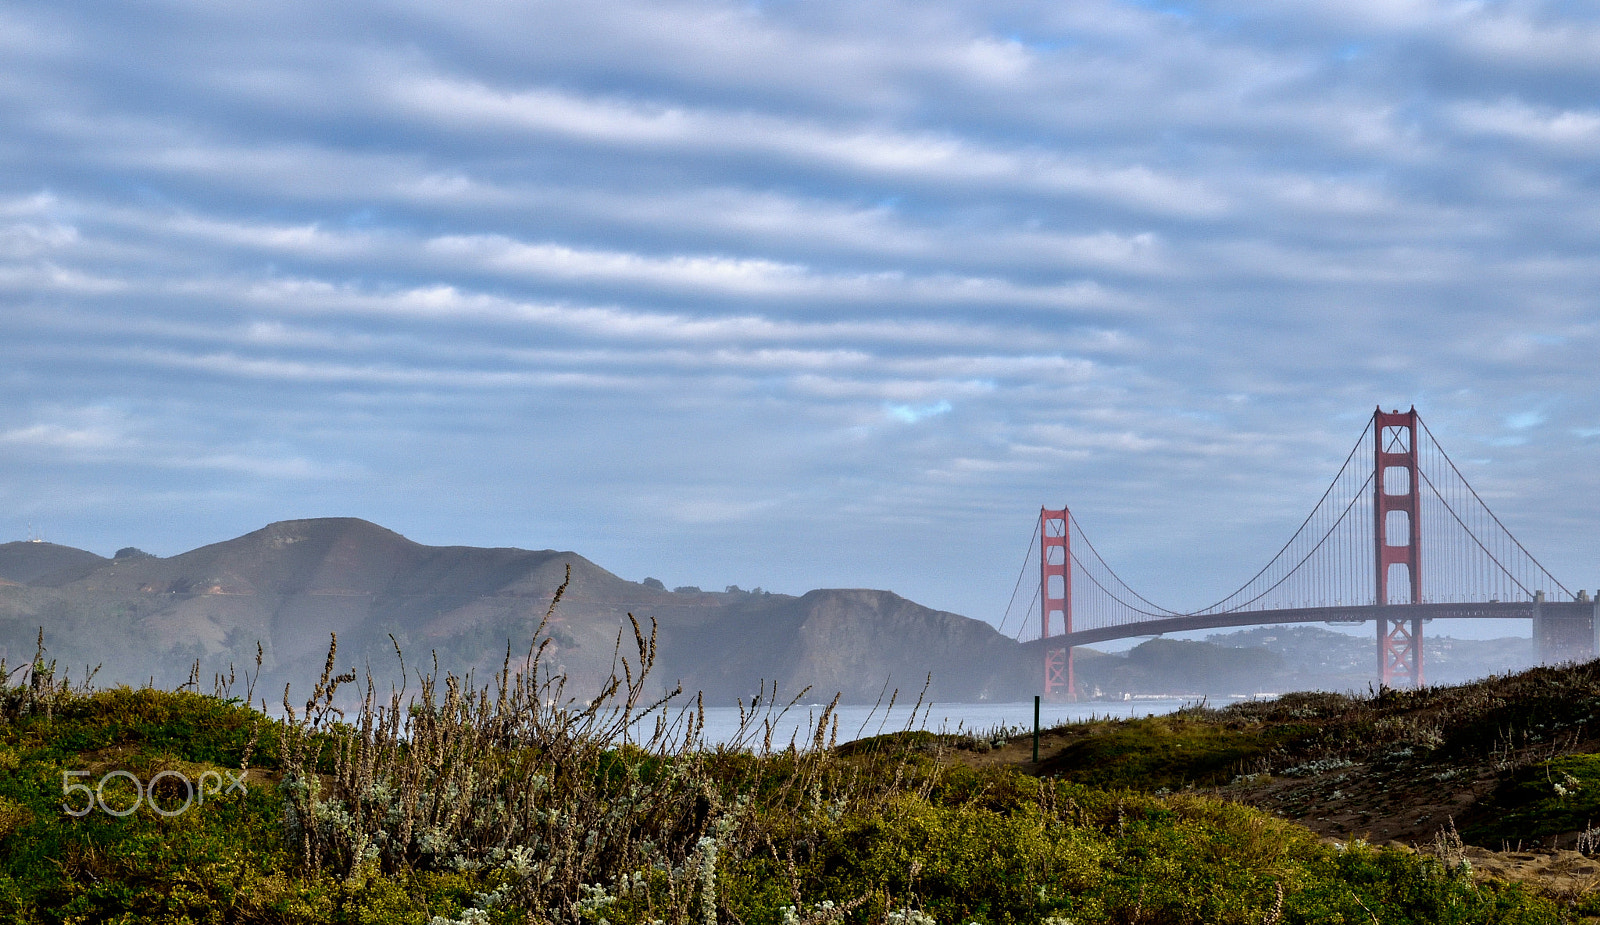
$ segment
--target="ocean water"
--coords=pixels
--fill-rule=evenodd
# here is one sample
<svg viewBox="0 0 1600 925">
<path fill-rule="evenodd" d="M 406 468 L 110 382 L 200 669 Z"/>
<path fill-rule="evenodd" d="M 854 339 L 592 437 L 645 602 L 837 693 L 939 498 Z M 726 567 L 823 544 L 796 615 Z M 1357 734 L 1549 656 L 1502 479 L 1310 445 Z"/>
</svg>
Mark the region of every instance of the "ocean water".
<svg viewBox="0 0 1600 925">
<path fill-rule="evenodd" d="M 1031 701 L 1008 703 L 958 703 L 925 705 L 913 715 L 910 706 L 896 705 L 892 711 L 866 705 L 845 705 L 836 709 L 839 742 L 912 728 L 938 732 L 986 732 L 1002 727 L 1013 730 L 1013 735 L 1032 731 L 1033 705 Z M 740 713 L 737 707 L 706 708 L 704 738 L 708 744 L 741 744 L 758 747 L 767 739 L 769 729 L 772 748 L 786 748 L 792 739 L 800 747 L 809 747 L 824 707 L 820 705 L 797 705 L 784 712 L 769 711 L 746 723 L 744 734 L 740 737 Z M 1040 711 L 1041 729 L 1093 718 L 1126 718 L 1170 713 L 1196 701 L 1171 698 L 1153 698 L 1127 701 L 1099 701 L 1076 703 L 1042 703 Z"/>
</svg>

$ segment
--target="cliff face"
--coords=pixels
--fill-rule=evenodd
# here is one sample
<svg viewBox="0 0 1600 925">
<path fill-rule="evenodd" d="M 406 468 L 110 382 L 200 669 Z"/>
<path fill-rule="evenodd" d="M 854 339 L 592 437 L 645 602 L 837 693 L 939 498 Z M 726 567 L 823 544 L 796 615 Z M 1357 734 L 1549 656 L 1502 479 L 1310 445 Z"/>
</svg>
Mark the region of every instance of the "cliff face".
<svg viewBox="0 0 1600 925">
<path fill-rule="evenodd" d="M 951 613 L 931 610 L 884 590 L 815 590 L 799 598 L 778 595 L 764 596 L 723 611 L 717 619 L 693 630 L 672 632 L 668 668 L 681 676 L 685 687 L 730 696 L 753 693 L 761 680 L 778 681 L 781 691 L 793 695 L 810 686 L 809 699 L 827 700 L 838 691 L 846 702 L 873 702 L 888 689 L 915 696 L 927 684 L 929 696 L 938 701 L 1015 700 L 1031 695 L 1034 678 L 1024 670 L 1016 644 L 987 624 Z M 715 653 L 709 660 L 697 654 Z"/>
<path fill-rule="evenodd" d="M 253 667 L 259 642 L 265 671 L 255 693 L 276 702 L 286 682 L 307 690 L 320 672 L 331 632 L 339 634 L 339 666 L 359 665 L 383 682 L 400 679 L 396 643 L 414 666 L 436 653 L 442 668 L 486 679 L 508 656 L 520 660 L 570 565 L 572 584 L 549 624 L 548 664 L 570 675 L 569 694 L 583 698 L 610 672 L 620 632 L 625 656 L 634 651 L 628 613 L 659 632 L 655 688 L 703 691 L 713 705 L 755 693 L 765 680 L 791 696 L 809 685 L 816 700 L 874 701 L 885 686 L 917 692 L 931 673 L 930 695 L 945 701 L 1022 697 L 1029 691 L 1015 644 L 979 621 L 931 610 L 884 591 L 814 591 L 802 597 L 745 593 L 672 592 L 627 581 L 570 552 L 423 546 L 365 520 L 329 518 L 276 523 L 244 536 L 162 560 L 130 550 L 114 559 L 51 544 L 13 543 L 0 546 L 0 650 L 14 663 L 31 656 L 37 628 L 43 625 L 51 654 L 81 678 L 80 666 L 102 664 L 97 681 L 179 683 L 197 658 L 205 673 Z"/>
<path fill-rule="evenodd" d="M 797 675 L 807 677 L 822 690 L 856 688 L 857 700 L 878 693 L 859 684 L 883 675 L 904 691 L 917 691 L 926 680 L 929 696 L 938 701 L 995 699 L 1016 700 L 1033 693 L 1032 674 L 1018 671 L 1016 645 L 987 624 L 947 612 L 933 611 L 883 590 L 813 591 L 796 602 L 806 613 L 792 652 Z"/>
</svg>

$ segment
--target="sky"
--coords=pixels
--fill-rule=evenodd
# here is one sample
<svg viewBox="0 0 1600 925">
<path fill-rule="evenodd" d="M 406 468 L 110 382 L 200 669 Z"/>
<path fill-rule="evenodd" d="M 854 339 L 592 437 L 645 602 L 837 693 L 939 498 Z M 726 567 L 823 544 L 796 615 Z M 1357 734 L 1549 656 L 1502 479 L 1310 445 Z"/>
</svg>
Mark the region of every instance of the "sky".
<svg viewBox="0 0 1600 925">
<path fill-rule="evenodd" d="M 796 593 L 819 587 L 884 587 L 926 605 L 996 622 L 1005 610 L 1041 506 L 1066 505 L 1125 580 L 1164 607 L 1202 607 L 1249 579 L 1311 510 L 1375 407 L 1413 406 L 1512 532 L 1570 588 L 1600 587 L 1600 12 L 1592 3 L 1335 0 L 1281 3 L 755 2 L 456 0 L 452 2 L 0 2 L 0 540 L 38 537 L 107 554 L 128 545 L 166 556 L 295 517 L 362 516 L 422 543 L 572 549 L 627 579 Z"/>
</svg>

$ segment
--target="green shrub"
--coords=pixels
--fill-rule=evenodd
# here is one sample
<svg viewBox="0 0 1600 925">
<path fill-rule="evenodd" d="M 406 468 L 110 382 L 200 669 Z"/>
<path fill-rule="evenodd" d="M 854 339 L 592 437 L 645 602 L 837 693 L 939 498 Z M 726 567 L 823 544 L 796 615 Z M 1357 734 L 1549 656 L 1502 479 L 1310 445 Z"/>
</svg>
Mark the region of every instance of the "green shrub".
<svg viewBox="0 0 1600 925">
<path fill-rule="evenodd" d="M 1462 835 L 1472 843 L 1489 845 L 1588 830 L 1600 819 L 1600 754 L 1575 754 L 1555 758 L 1517 769 L 1501 782 L 1488 800 L 1482 801 L 1462 827 Z"/>
</svg>

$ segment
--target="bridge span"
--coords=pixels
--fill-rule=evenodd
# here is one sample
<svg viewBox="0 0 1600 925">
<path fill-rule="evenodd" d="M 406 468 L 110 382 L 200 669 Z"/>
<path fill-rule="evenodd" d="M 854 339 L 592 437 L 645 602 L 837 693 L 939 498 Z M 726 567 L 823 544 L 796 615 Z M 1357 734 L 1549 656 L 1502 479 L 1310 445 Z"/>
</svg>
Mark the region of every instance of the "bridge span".
<svg viewBox="0 0 1600 925">
<path fill-rule="evenodd" d="M 1024 643 L 1025 648 L 1043 653 L 1047 647 L 1076 647 L 1123 639 L 1141 638 L 1198 630 L 1305 623 L 1351 624 L 1374 623 L 1380 619 L 1430 622 L 1435 619 L 1530 619 L 1538 660 L 1547 663 L 1588 660 L 1600 656 L 1600 597 L 1594 600 L 1416 604 L 1379 607 L 1375 605 L 1308 607 L 1179 616 L 1075 631 Z"/>
<path fill-rule="evenodd" d="M 1422 637 L 1424 623 L 1436 619 L 1526 619 L 1532 621 L 1536 652 L 1545 663 L 1600 657 L 1600 606 L 1584 592 L 1573 593 L 1534 558 L 1489 509 L 1414 410 L 1386 412 L 1377 408 L 1326 491 L 1286 544 L 1244 586 L 1207 607 L 1184 611 L 1162 607 L 1135 591 L 1104 561 L 1068 507 L 1041 510 L 1017 586 L 1019 592 L 1037 549 L 1036 609 L 1025 604 L 1016 638 L 1042 657 L 1043 686 L 1046 696 L 1072 698 L 1078 694 L 1073 667 L 1073 647 L 1114 640 L 1216 628 L 1299 623 L 1372 623 L 1377 649 L 1377 681 L 1390 686 L 1425 684 Z M 1002 629 L 1013 616 L 1009 604 Z"/>
</svg>

